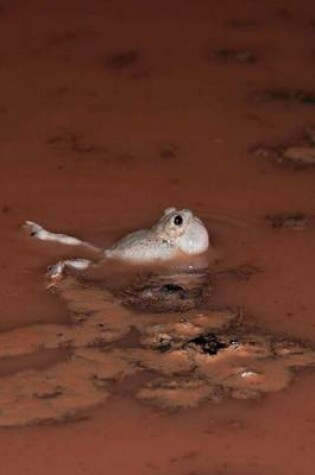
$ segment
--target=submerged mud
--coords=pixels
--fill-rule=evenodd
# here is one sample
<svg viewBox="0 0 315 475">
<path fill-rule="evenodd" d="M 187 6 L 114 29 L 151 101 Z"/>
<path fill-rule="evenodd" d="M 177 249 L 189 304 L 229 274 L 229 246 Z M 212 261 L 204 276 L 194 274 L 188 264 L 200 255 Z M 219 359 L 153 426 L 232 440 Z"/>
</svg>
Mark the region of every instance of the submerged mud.
<svg viewBox="0 0 315 475">
<path fill-rule="evenodd" d="M 179 308 L 177 300 L 169 300 L 168 293 L 175 294 L 181 302 L 184 280 L 187 295 L 191 287 L 196 292 L 196 275 L 186 273 L 173 275 L 170 284 L 170 275 L 149 277 L 145 285 L 146 293 L 140 286 L 137 311 L 104 289 L 74 276 L 66 276 L 51 287 L 66 304 L 70 321 L 69 325 L 41 324 L 17 329 L 0 335 L 0 358 L 15 357 L 53 349 L 67 349 L 70 354 L 67 358 L 45 369 L 25 370 L 1 379 L 0 400 L 0 426 L 5 427 L 28 425 L 43 422 L 66 421 L 79 418 L 81 414 L 106 401 L 114 392 L 119 394 L 119 387 L 124 380 L 142 372 L 148 372 L 149 376 L 144 386 L 134 384 L 134 397 L 141 401 L 171 410 L 195 407 L 203 401 L 221 402 L 229 398 L 249 399 L 286 388 L 293 378 L 293 369 L 315 365 L 315 352 L 312 348 L 292 340 L 269 335 L 254 327 L 234 310 L 214 309 L 201 298 L 191 297 L 194 307 Z M 206 285 L 207 276 L 197 273 L 199 284 Z M 152 303 L 151 314 L 140 312 L 142 298 L 146 312 Z M 136 337 L 128 338 L 132 331 L 136 333 Z M 166 293 L 160 290 L 168 286 Z M 156 293 L 157 300 L 151 297 Z M 150 298 L 145 294 L 150 291 Z"/>
</svg>

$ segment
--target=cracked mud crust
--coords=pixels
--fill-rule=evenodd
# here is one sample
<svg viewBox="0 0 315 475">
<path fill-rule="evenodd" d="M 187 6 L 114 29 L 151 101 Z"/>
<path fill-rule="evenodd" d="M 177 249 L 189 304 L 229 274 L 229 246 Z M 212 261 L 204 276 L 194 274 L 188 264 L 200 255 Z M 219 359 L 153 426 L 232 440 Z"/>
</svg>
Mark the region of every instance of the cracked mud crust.
<svg viewBox="0 0 315 475">
<path fill-rule="evenodd" d="M 0 358 L 11 358 L 46 350 L 66 348 L 68 356 L 47 368 L 26 370 L 3 377 L 0 392 L 0 427 L 20 426 L 48 422 L 63 422 L 76 419 L 98 405 L 104 403 L 113 394 L 118 392 L 123 381 L 140 373 L 149 375 L 145 383 L 136 382 L 132 393 L 139 401 L 169 410 L 176 410 L 195 407 L 205 401 L 220 403 L 228 398 L 247 399 L 286 388 L 294 375 L 291 369 L 315 365 L 315 353 L 313 349 L 294 341 L 265 334 L 238 316 L 238 312 L 232 309 L 213 309 L 203 301 L 200 307 L 181 312 L 175 307 L 175 311 L 151 313 L 135 311 L 122 303 L 117 296 L 71 276 L 67 276 L 56 285 L 55 292 L 67 306 L 70 321 L 68 325 L 54 324 L 38 324 L 0 334 Z M 183 281 L 174 277 L 172 285 L 183 286 Z M 156 276 L 148 281 L 156 284 L 160 279 Z M 160 280 L 161 286 L 165 285 L 165 275 Z"/>
</svg>

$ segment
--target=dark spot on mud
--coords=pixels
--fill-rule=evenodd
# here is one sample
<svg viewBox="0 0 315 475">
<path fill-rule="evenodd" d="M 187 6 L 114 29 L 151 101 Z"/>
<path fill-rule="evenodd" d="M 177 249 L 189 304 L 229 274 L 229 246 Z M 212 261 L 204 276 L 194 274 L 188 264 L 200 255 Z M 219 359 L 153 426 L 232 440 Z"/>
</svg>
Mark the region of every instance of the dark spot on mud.
<svg viewBox="0 0 315 475">
<path fill-rule="evenodd" d="M 176 178 L 171 178 L 170 180 L 170 184 L 174 186 L 178 186 L 180 184 L 180 180 Z"/>
<path fill-rule="evenodd" d="M 137 50 L 125 50 L 127 51 L 122 51 L 111 55 L 106 58 L 105 62 L 105 66 L 110 69 L 116 71 L 121 71 L 128 68 L 133 65 L 139 61 L 140 55 Z"/>
<path fill-rule="evenodd" d="M 286 8 L 280 7 L 275 9 L 275 13 L 277 17 L 284 20 L 288 20 L 292 18 L 292 12 Z"/>
<path fill-rule="evenodd" d="M 254 20 L 246 19 L 231 19 L 233 20 L 229 20 L 226 24 L 227 26 L 239 28 L 250 28 L 254 27 L 261 26 L 262 23 L 260 21 L 253 19 Z"/>
<path fill-rule="evenodd" d="M 100 349 L 107 348 L 109 344 L 108 345 L 108 340 L 105 338 L 100 337 L 96 339 L 91 343 L 87 345 L 87 348 L 96 348 Z M 100 332 L 103 331 L 100 327 Z"/>
<path fill-rule="evenodd" d="M 40 393 L 34 393 L 34 397 L 38 399 L 54 399 L 62 395 L 62 393 L 63 393 L 61 389 L 56 388 L 56 389 L 50 392 L 49 391 Z"/>
<path fill-rule="evenodd" d="M 178 154 L 178 149 L 176 145 L 170 144 L 162 144 L 160 147 L 159 151 L 159 155 L 164 158 L 173 158 L 177 156 Z"/>
<path fill-rule="evenodd" d="M 10 212 L 11 210 L 11 208 L 7 205 L 3 205 L 1 210 L 3 214 L 6 214 Z"/>
<path fill-rule="evenodd" d="M 200 452 L 192 450 L 186 453 L 181 456 L 176 457 L 172 457 L 169 459 L 169 463 L 172 464 L 178 463 L 183 461 L 187 461 L 195 459 L 199 456 L 200 456 Z M 190 471 L 182 475 L 202 475 L 199 473 Z"/>
<path fill-rule="evenodd" d="M 138 80 L 149 78 L 151 76 L 151 72 L 147 69 L 138 69 L 140 70 L 136 70 L 133 74 L 132 72 L 132 78 Z"/>
<path fill-rule="evenodd" d="M 137 158 L 136 155 L 130 152 L 122 152 L 120 153 L 115 153 L 113 157 L 115 161 L 118 160 L 121 164 L 128 165 L 134 163 Z"/>
<path fill-rule="evenodd" d="M 86 154 L 103 152 L 106 150 L 101 147 L 95 144 L 91 143 L 87 141 L 82 137 L 75 133 L 69 132 L 65 132 L 65 133 L 51 137 L 46 142 L 47 144 L 55 146 L 59 146 L 67 148 L 74 152 L 82 154 Z"/>
<path fill-rule="evenodd" d="M 59 95 L 63 95 L 69 92 L 70 91 L 70 87 L 65 85 L 66 86 L 61 86 L 56 89 L 57 94 Z"/>
<path fill-rule="evenodd" d="M 163 337 L 159 339 L 158 343 L 155 348 L 156 349 L 162 353 L 169 351 L 173 348 L 173 343 L 167 338 L 163 338 Z"/>
<path fill-rule="evenodd" d="M 259 101 L 266 102 L 281 102 L 287 104 L 300 104 L 314 106 L 315 104 L 315 93 L 311 91 L 302 90 L 298 89 L 266 89 L 261 91 L 257 91 L 253 94 L 253 98 Z"/>
<path fill-rule="evenodd" d="M 307 230 L 314 226 L 314 216 L 308 215 L 301 213 L 287 212 L 289 213 L 280 213 L 266 216 L 266 219 L 272 228 L 279 229 L 306 230 Z"/>
<path fill-rule="evenodd" d="M 305 132 L 304 130 L 303 137 L 304 141 L 308 143 L 310 145 L 315 146 L 315 129 L 312 127 L 306 127 Z"/>
<path fill-rule="evenodd" d="M 186 344 L 189 345 L 193 345 L 199 348 L 202 352 L 202 353 L 210 355 L 215 355 L 222 349 L 226 348 L 227 344 L 222 342 L 217 338 L 215 334 L 211 333 L 205 335 L 201 335 L 191 340 Z"/>
<path fill-rule="evenodd" d="M 262 119 L 257 115 L 255 114 L 246 114 L 246 118 L 251 121 L 254 122 L 259 123 L 263 123 Z"/>
<path fill-rule="evenodd" d="M 257 61 L 257 57 L 254 52 L 250 51 L 251 50 L 233 49 L 226 49 L 222 48 L 224 49 L 219 49 L 214 52 L 214 58 L 222 62 L 235 62 L 240 63 L 251 64 Z"/>
<path fill-rule="evenodd" d="M 191 272 L 184 272 L 186 273 L 159 275 L 154 274 L 138 277 L 132 284 L 115 294 L 119 297 L 124 305 L 139 310 L 149 312 L 178 312 L 187 311 L 202 306 L 204 302 L 208 299 L 211 293 L 211 287 L 207 273 Z"/>
<path fill-rule="evenodd" d="M 182 293 L 185 292 L 184 288 L 177 284 L 171 283 L 169 284 L 165 284 L 161 289 L 162 292 L 169 293 L 173 293 L 178 292 Z"/>
<path fill-rule="evenodd" d="M 78 29 L 74 30 L 72 30 L 64 32 L 58 35 L 54 35 L 54 36 L 50 38 L 49 43 L 51 44 L 58 45 L 62 45 L 68 43 L 74 42 L 75 41 L 79 38 L 82 33 L 82 30 Z"/>
<path fill-rule="evenodd" d="M 58 420 L 52 419 L 42 422 L 43 427 L 44 426 L 53 426 L 55 427 L 62 426 L 71 424 L 75 424 L 87 421 L 91 419 L 91 416 L 85 411 L 83 411 L 78 413 L 72 414 L 68 414 Z M 29 425 L 36 425 L 36 421 L 35 423 Z"/>
</svg>

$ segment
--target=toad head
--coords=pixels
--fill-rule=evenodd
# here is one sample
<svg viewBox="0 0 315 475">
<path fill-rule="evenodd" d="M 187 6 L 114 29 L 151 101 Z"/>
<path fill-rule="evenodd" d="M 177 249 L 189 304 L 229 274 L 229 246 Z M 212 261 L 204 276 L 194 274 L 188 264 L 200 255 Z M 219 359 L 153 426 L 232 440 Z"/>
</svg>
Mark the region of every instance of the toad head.
<svg viewBox="0 0 315 475">
<path fill-rule="evenodd" d="M 200 219 L 193 214 L 190 210 L 186 209 L 178 210 L 172 207 L 165 210 L 163 215 L 156 225 L 152 229 L 159 238 L 171 244 L 179 250 L 188 255 L 197 255 L 206 251 L 209 246 L 209 240 L 208 231 Z"/>
</svg>

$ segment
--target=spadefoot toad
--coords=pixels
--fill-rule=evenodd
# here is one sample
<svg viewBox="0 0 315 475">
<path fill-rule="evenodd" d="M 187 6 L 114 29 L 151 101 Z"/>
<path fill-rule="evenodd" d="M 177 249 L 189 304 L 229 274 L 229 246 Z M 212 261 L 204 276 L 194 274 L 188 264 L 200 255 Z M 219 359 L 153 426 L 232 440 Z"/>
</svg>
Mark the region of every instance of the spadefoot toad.
<svg viewBox="0 0 315 475">
<path fill-rule="evenodd" d="M 73 237 L 62 234 L 51 233 L 32 221 L 27 221 L 25 225 L 31 236 L 41 240 L 53 241 L 69 245 L 80 245 L 86 246 L 99 252 L 108 259 L 116 259 L 133 263 L 151 263 L 157 261 L 166 261 L 182 256 L 193 256 L 202 254 L 208 249 L 209 243 L 208 231 L 200 219 L 187 209 L 178 210 L 173 207 L 165 210 L 162 216 L 156 224 L 152 228 L 137 231 L 127 235 L 113 244 L 110 248 L 103 250 L 97 248 L 90 244 Z M 67 265 L 78 268 L 85 268 L 89 265 L 89 261 L 85 259 L 72 260 L 57 264 L 63 267 Z"/>
</svg>

